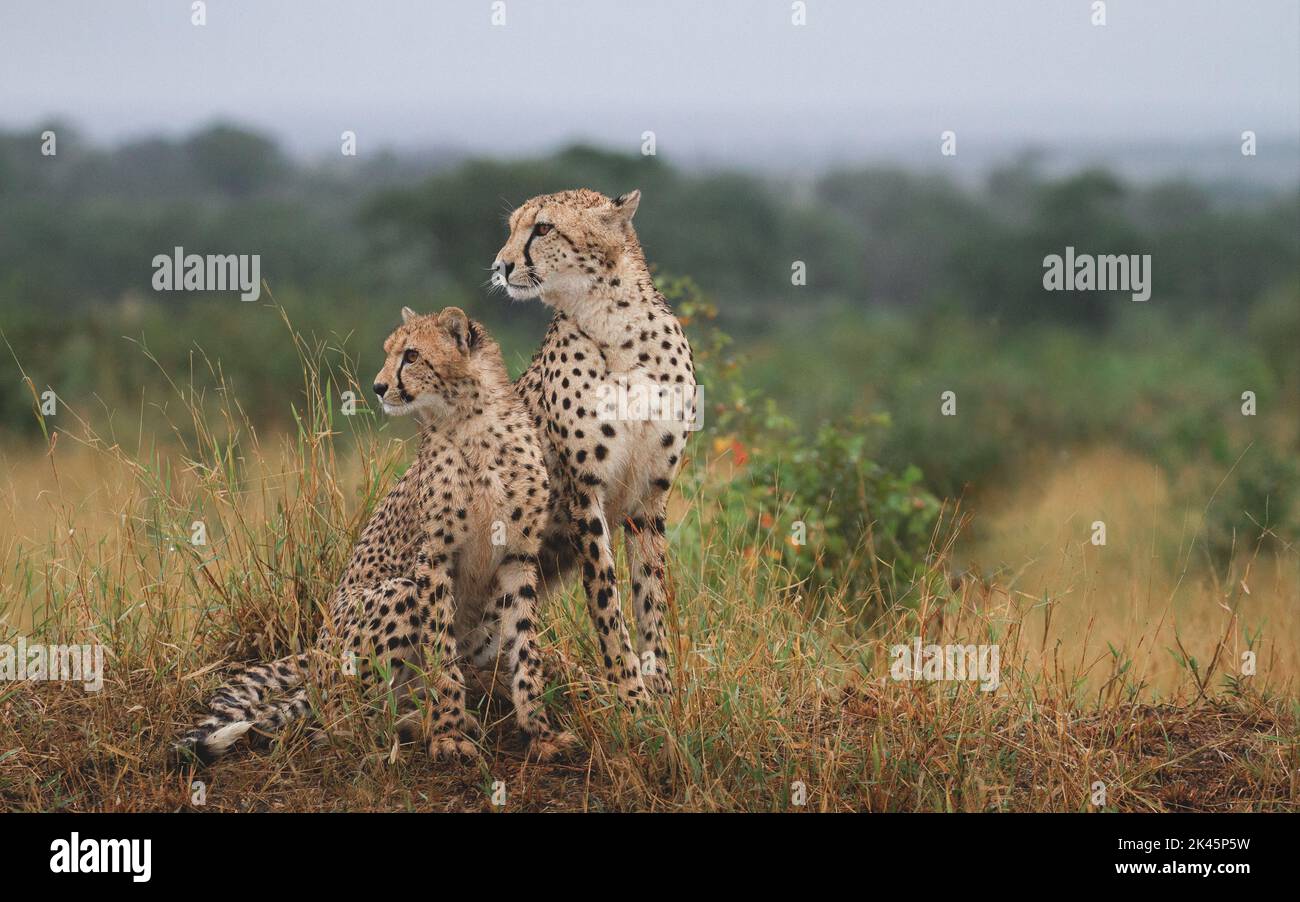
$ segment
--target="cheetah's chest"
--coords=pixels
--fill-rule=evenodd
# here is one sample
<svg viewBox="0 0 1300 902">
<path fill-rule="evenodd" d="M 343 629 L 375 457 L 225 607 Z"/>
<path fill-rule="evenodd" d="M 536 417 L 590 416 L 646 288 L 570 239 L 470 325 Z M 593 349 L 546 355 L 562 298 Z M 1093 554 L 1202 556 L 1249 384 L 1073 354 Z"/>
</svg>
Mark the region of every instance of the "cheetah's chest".
<svg viewBox="0 0 1300 902">
<path fill-rule="evenodd" d="M 639 511 L 645 499 L 669 485 L 677 471 L 694 412 L 694 380 L 684 367 L 681 380 L 662 367 L 631 365 L 626 368 L 610 368 L 594 343 L 572 339 L 543 372 L 539 401 L 547 413 L 547 432 L 561 464 L 580 485 L 601 485 L 607 515 L 614 519 Z"/>
<path fill-rule="evenodd" d="M 491 592 L 493 576 L 509 548 L 511 519 L 505 482 L 499 470 L 475 472 L 467 488 L 467 497 L 456 570 L 455 594 L 462 601 L 463 617 L 476 622 L 487 602 L 486 596 Z M 458 611 L 457 620 L 462 620 L 462 612 Z"/>
</svg>

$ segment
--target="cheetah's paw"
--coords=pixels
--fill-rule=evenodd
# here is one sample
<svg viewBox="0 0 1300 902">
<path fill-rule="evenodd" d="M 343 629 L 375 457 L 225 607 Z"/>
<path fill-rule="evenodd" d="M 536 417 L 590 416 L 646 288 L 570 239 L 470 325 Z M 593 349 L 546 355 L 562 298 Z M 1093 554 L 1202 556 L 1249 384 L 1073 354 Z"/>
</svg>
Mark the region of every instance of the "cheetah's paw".
<svg viewBox="0 0 1300 902">
<path fill-rule="evenodd" d="M 455 759 L 470 760 L 479 757 L 478 748 L 459 730 L 433 736 L 429 741 L 429 755 L 435 760 L 451 760 Z"/>
<path fill-rule="evenodd" d="M 658 671 L 644 677 L 645 685 L 648 692 L 654 695 L 669 695 L 673 692 L 673 687 L 671 679 L 666 671 Z"/>
<path fill-rule="evenodd" d="M 577 738 L 571 732 L 564 731 L 544 737 L 536 736 L 530 740 L 528 748 L 528 756 L 540 763 L 546 763 L 555 761 L 564 757 L 579 745 Z"/>
</svg>

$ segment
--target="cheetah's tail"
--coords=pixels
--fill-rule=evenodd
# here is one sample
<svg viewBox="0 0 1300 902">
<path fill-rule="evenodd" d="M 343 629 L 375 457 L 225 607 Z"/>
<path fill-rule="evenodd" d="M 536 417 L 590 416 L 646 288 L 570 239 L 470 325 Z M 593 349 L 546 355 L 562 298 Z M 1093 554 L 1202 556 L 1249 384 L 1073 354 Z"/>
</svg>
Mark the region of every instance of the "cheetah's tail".
<svg viewBox="0 0 1300 902">
<path fill-rule="evenodd" d="M 302 687 L 307 667 L 307 656 L 301 653 L 266 664 L 251 665 L 236 675 L 216 692 L 208 704 L 213 713 L 175 743 L 171 751 L 174 763 L 181 764 L 195 760 L 206 765 L 223 756 L 235 742 L 251 730 L 272 733 L 306 713 L 309 705 L 306 687 Z M 273 694 L 291 692 L 287 697 L 270 700 Z"/>
</svg>

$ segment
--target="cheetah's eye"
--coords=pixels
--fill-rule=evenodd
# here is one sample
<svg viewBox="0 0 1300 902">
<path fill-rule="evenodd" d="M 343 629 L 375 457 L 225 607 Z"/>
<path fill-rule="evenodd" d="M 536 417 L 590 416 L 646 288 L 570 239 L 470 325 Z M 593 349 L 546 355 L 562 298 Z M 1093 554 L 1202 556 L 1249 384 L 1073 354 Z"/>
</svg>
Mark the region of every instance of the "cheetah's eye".
<svg viewBox="0 0 1300 902">
<path fill-rule="evenodd" d="M 403 355 L 404 362 L 408 364 L 415 362 L 419 356 L 418 352 L 414 349 L 407 349 Z"/>
<path fill-rule="evenodd" d="M 539 223 L 541 222 L 535 224 L 534 231 L 537 236 L 544 236 L 552 231 L 554 227 L 553 224 L 547 223 Z"/>
</svg>

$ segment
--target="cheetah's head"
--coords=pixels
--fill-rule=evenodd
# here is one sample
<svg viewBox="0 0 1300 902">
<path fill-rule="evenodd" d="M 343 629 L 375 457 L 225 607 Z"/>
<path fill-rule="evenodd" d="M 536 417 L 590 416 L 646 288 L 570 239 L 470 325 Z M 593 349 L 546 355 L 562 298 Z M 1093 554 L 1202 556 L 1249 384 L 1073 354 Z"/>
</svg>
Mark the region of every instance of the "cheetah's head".
<svg viewBox="0 0 1300 902">
<path fill-rule="evenodd" d="M 421 315 L 408 308 L 402 310 L 403 323 L 385 340 L 384 347 L 386 358 L 373 386 L 385 413 L 396 416 L 415 412 L 425 420 L 439 420 L 456 414 L 477 398 L 481 385 L 475 359 L 489 342 L 480 325 L 471 321 L 461 308 L 449 307 L 436 314 Z"/>
<path fill-rule="evenodd" d="M 608 282 L 626 251 L 639 247 L 631 223 L 641 195 L 636 190 L 612 199 L 586 188 L 533 197 L 513 212 L 509 218 L 510 235 L 494 261 L 492 282 L 515 300 L 539 298 L 550 305 L 567 297 L 583 297 L 602 282 Z"/>
</svg>

